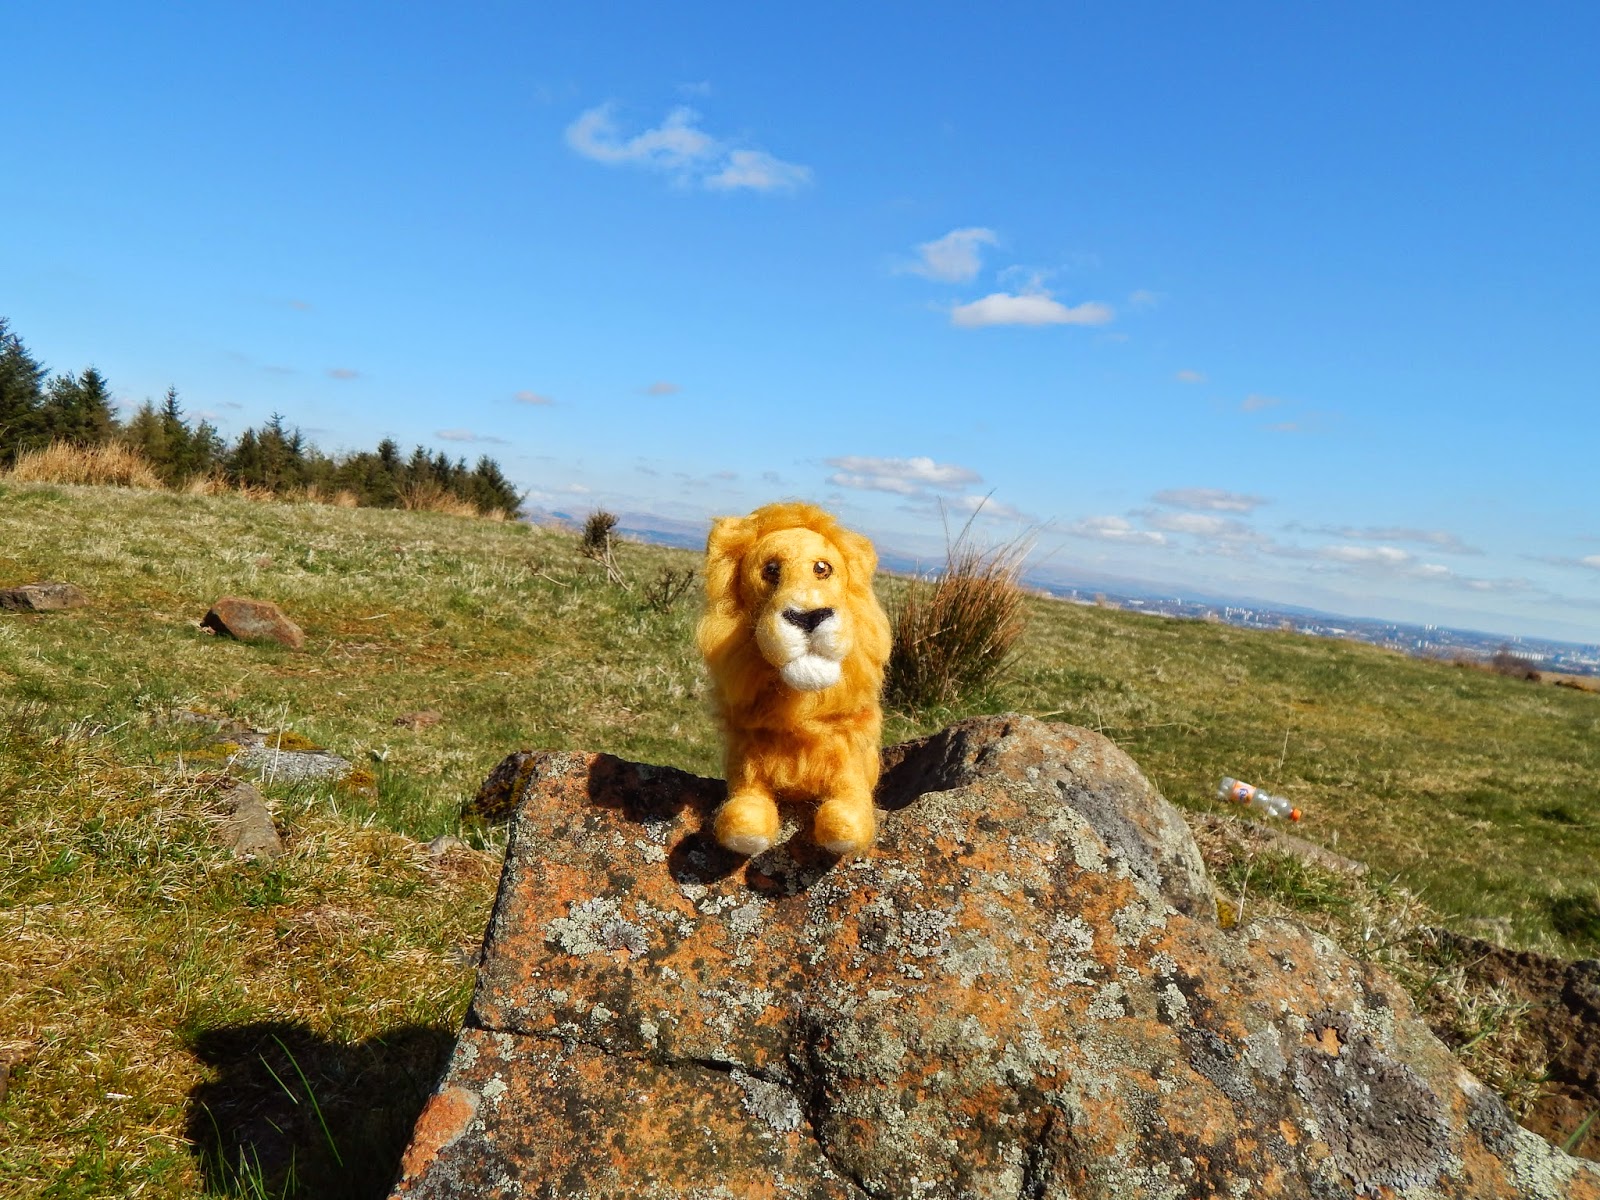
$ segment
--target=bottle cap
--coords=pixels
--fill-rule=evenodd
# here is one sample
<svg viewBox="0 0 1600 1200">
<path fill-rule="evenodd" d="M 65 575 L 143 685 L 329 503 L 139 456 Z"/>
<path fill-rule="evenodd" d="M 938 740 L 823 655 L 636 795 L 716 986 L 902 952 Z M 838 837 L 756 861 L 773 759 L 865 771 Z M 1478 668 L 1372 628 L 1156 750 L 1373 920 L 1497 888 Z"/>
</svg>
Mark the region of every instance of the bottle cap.
<svg viewBox="0 0 1600 1200">
<path fill-rule="evenodd" d="M 1297 808 L 1291 808 L 1289 815 L 1290 820 L 1297 822 L 1302 819 L 1302 812 Z"/>
</svg>

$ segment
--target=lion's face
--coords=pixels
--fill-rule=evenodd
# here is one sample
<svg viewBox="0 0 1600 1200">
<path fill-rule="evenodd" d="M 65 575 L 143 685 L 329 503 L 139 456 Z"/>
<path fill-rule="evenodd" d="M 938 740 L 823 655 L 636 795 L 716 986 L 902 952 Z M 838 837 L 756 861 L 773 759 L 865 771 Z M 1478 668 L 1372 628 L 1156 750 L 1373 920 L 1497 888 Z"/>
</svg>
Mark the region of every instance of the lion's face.
<svg viewBox="0 0 1600 1200">
<path fill-rule="evenodd" d="M 753 598 L 755 639 L 762 655 L 790 687 L 802 691 L 819 691 L 838 682 L 842 664 L 852 648 L 849 607 L 847 603 L 850 564 L 842 550 L 813 529 L 797 528 L 777 531 L 760 538 L 743 559 L 740 584 L 746 596 Z"/>
<path fill-rule="evenodd" d="M 746 517 L 719 519 L 711 530 L 707 556 L 707 610 L 699 627 L 699 644 L 727 702 L 738 703 L 735 697 L 754 698 L 771 680 L 772 671 L 791 690 L 842 696 L 847 692 L 864 703 L 875 701 L 888 651 L 889 625 L 871 587 L 877 558 L 868 539 L 842 528 L 829 514 L 804 503 L 769 504 Z"/>
</svg>

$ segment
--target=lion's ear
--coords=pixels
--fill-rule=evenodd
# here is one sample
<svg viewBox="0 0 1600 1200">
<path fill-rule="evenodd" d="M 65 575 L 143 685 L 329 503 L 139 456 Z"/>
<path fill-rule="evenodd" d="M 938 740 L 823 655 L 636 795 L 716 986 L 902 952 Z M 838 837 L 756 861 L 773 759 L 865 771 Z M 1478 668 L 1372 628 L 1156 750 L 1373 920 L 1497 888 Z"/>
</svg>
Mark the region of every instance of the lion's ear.
<svg viewBox="0 0 1600 1200">
<path fill-rule="evenodd" d="M 848 574 L 853 581 L 860 581 L 870 589 L 870 581 L 877 565 L 877 556 L 871 541 L 864 536 L 851 531 L 841 529 L 834 539 L 845 556 Z"/>
<path fill-rule="evenodd" d="M 737 605 L 738 572 L 743 558 L 755 541 L 755 526 L 748 518 L 724 517 L 714 522 L 708 538 L 705 575 L 707 601 L 712 606 Z"/>
</svg>

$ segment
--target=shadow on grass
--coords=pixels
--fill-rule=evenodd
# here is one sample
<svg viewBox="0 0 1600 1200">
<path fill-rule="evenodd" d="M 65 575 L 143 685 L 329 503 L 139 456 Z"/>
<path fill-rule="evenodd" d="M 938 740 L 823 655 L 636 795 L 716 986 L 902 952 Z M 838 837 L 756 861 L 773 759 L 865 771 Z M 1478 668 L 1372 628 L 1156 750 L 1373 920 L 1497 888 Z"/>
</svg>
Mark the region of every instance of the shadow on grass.
<svg viewBox="0 0 1600 1200">
<path fill-rule="evenodd" d="M 295 1023 L 256 1023 L 210 1029 L 191 1038 L 190 1050 L 216 1072 L 214 1080 L 198 1085 L 189 1096 L 187 1131 L 211 1194 L 241 1197 L 384 1197 L 391 1186 L 416 1118 L 441 1073 L 455 1040 L 452 1032 L 425 1026 L 402 1026 L 354 1045 L 333 1041 Z"/>
</svg>

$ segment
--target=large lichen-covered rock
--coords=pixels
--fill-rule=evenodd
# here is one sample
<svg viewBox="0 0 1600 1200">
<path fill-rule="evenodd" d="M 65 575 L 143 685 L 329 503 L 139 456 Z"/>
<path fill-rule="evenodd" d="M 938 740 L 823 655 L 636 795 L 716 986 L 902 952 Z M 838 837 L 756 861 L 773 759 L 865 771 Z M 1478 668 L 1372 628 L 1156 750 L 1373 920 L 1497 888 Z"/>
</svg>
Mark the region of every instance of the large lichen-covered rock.
<svg viewBox="0 0 1600 1200">
<path fill-rule="evenodd" d="M 1179 821 L 1121 752 L 1091 732 L 1017 717 L 975 720 L 888 753 L 879 844 L 867 859 L 835 863 L 799 836 L 750 862 L 725 857 L 702 831 L 722 794 L 721 783 L 600 755 L 535 754 L 501 765 L 517 806 L 500 891 L 487 934 L 476 996 L 446 1075 L 419 1120 L 394 1196 L 922 1198 L 1329 1197 L 1600 1197 L 1600 1173 L 1518 1127 L 1498 1100 L 1459 1067 L 1385 976 L 1295 924 L 1263 921 L 1223 931 L 1210 919 L 1203 868 Z"/>
</svg>

